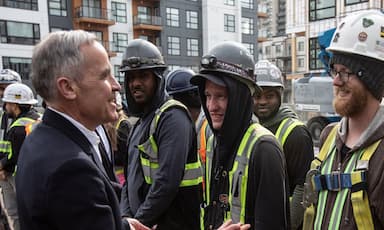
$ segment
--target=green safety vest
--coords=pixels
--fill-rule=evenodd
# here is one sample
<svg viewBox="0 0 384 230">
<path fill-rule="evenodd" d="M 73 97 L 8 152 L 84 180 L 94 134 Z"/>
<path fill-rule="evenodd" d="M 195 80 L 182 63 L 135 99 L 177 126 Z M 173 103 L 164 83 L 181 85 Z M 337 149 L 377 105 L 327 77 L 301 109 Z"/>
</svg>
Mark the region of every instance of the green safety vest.
<svg viewBox="0 0 384 230">
<path fill-rule="evenodd" d="M 317 158 L 312 162 L 310 172 L 318 171 L 310 174 L 309 182 L 312 187 L 313 191 L 318 192 L 317 208 L 313 203 L 307 206 L 305 213 L 303 229 L 321 229 L 321 225 L 324 217 L 324 213 L 326 206 L 327 196 L 330 191 L 337 192 L 336 199 L 332 209 L 329 225 L 328 229 L 339 229 L 344 205 L 347 200 L 349 192 L 355 220 L 358 229 L 374 229 L 372 217 L 368 199 L 367 188 L 367 175 L 369 160 L 376 150 L 381 140 L 379 140 L 366 148 L 354 153 L 347 163 L 344 171 L 332 171 L 332 166 L 334 162 L 336 154 L 335 141 L 336 133 L 339 126 L 337 124 L 331 131 L 323 145 Z"/>
<path fill-rule="evenodd" d="M 245 223 L 245 211 L 246 199 L 248 176 L 248 166 L 253 147 L 259 138 L 266 135 L 275 136 L 269 130 L 257 123 L 252 123 L 249 127 L 243 137 L 239 146 L 235 160 L 231 170 L 229 173 L 229 197 L 228 202 L 230 206 L 230 210 L 226 213 L 224 222 L 225 221 L 231 218 L 234 223 Z M 205 176 L 206 174 L 205 204 L 210 204 L 210 188 L 211 174 L 213 155 L 213 135 L 208 139 L 207 148 L 206 169 Z M 204 229 L 204 209 L 202 209 L 201 216 L 201 229 Z M 241 185 L 235 188 L 233 185 Z"/>
<path fill-rule="evenodd" d="M 187 108 L 182 103 L 172 99 L 165 102 L 155 113 L 155 115 L 151 122 L 150 127 L 149 138 L 142 144 L 138 145 L 138 149 L 141 151 L 140 158 L 143 172 L 146 183 L 151 184 L 153 180 L 154 176 L 157 172 L 159 167 L 158 160 L 158 147 L 155 141 L 154 136 L 158 123 L 163 112 L 172 107 L 177 106 L 184 109 L 188 112 Z M 196 162 L 188 163 L 185 165 L 184 174 L 183 178 L 179 186 L 181 187 L 192 186 L 200 184 L 202 180 L 201 164 L 198 157 Z"/>
<path fill-rule="evenodd" d="M 278 128 L 275 134 L 276 137 L 281 145 L 282 146 L 284 146 L 285 143 L 287 138 L 292 131 L 295 127 L 304 125 L 303 123 L 296 119 L 292 118 L 287 118 L 283 119 Z"/>
<path fill-rule="evenodd" d="M 12 143 L 8 140 L 0 140 L 0 153 L 6 155 L 9 160 L 11 158 L 13 154 L 12 147 Z M 24 127 L 31 123 L 35 122 L 35 120 L 31 118 L 26 117 L 23 117 L 19 118 L 12 123 L 9 128 L 10 129 L 14 127 L 20 126 L 24 126 Z"/>
</svg>

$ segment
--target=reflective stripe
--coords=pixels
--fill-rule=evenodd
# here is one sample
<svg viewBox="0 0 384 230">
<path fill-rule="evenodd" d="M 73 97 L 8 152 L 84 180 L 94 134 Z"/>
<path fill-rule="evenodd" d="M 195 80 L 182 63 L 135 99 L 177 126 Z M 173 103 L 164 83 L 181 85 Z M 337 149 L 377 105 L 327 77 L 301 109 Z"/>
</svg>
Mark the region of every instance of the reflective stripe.
<svg viewBox="0 0 384 230">
<path fill-rule="evenodd" d="M 292 131 L 295 127 L 304 125 L 303 123 L 296 119 L 290 118 L 285 118 L 280 124 L 275 134 L 276 138 L 278 139 L 281 146 L 284 146 L 285 143 L 287 138 Z"/>
<path fill-rule="evenodd" d="M 317 213 L 315 217 L 314 226 L 309 221 L 315 215 L 311 207 L 306 209 L 303 229 L 312 229 L 312 225 L 315 229 L 321 229 L 321 225 L 324 217 L 324 211 L 326 207 L 327 196 L 329 191 L 337 192 L 336 198 L 332 209 L 328 229 L 339 229 L 344 208 L 349 192 L 351 192 L 351 200 L 355 221 L 358 229 L 374 229 L 372 217 L 367 194 L 367 173 L 369 160 L 376 150 L 381 140 L 378 140 L 367 148 L 353 154 L 348 161 L 343 173 L 339 171 L 332 171 L 332 167 L 336 153 L 335 142 L 336 132 L 339 126 L 335 126 L 329 134 L 317 158 L 312 162 L 311 169 L 321 168 L 321 175 L 314 175 L 313 179 L 315 186 L 319 191 L 319 198 L 317 206 Z"/>
<path fill-rule="evenodd" d="M 155 111 L 155 115 L 151 122 L 150 126 L 149 137 L 146 141 L 138 146 L 139 151 L 141 152 L 140 157 L 143 172 L 146 183 L 152 184 L 153 180 L 159 169 L 158 158 L 158 147 L 156 142 L 154 138 L 154 134 L 156 130 L 158 122 L 163 112 L 169 108 L 174 106 L 178 106 L 188 111 L 186 107 L 181 103 L 175 100 L 171 99 L 163 104 L 160 108 Z M 185 166 L 183 178 L 179 186 L 181 187 L 192 186 L 200 184 L 202 180 L 201 164 L 197 155 L 197 162 L 187 163 Z"/>
<path fill-rule="evenodd" d="M 229 174 L 229 197 L 230 211 L 226 213 L 224 221 L 231 218 L 234 223 L 240 222 L 245 224 L 245 211 L 247 187 L 248 177 L 248 173 L 249 159 L 253 148 L 258 139 L 262 136 L 269 135 L 274 137 L 274 135 L 268 130 L 257 123 L 253 123 L 247 130 L 243 137 L 239 147 L 237 151 L 237 155 L 234 162 L 233 166 Z M 206 177 L 206 204 L 210 204 L 210 182 L 212 166 L 213 150 L 214 143 L 213 142 L 214 137 L 210 137 L 207 144 Z"/>
</svg>

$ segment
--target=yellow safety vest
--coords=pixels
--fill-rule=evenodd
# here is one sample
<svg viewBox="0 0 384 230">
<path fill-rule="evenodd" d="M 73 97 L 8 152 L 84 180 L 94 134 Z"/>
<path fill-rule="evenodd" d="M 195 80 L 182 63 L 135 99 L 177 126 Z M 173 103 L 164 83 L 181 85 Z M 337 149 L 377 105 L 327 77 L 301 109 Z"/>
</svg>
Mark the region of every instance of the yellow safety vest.
<svg viewBox="0 0 384 230">
<path fill-rule="evenodd" d="M 253 123 L 247 130 L 243 137 L 239 146 L 235 160 L 231 170 L 229 173 L 229 197 L 228 201 L 230 206 L 230 210 L 226 214 L 225 220 L 230 219 L 235 223 L 239 222 L 244 223 L 245 221 L 245 210 L 248 175 L 248 166 L 253 147 L 259 138 L 266 135 L 275 136 L 269 130 L 257 123 Z M 213 155 L 213 136 L 211 136 L 208 141 L 207 146 L 206 171 L 205 173 L 206 177 L 205 204 L 210 204 L 210 188 L 211 174 Z M 201 229 L 204 229 L 204 209 L 201 210 Z M 235 188 L 234 189 L 234 185 L 241 185 Z"/>
<path fill-rule="evenodd" d="M 303 123 L 296 119 L 292 118 L 285 118 L 280 124 L 275 134 L 276 137 L 281 145 L 282 146 L 284 146 L 285 143 L 287 138 L 292 131 L 295 127 L 304 125 Z"/>
<path fill-rule="evenodd" d="M 369 160 L 376 150 L 381 140 L 377 141 L 368 147 L 353 154 L 346 167 L 343 172 L 332 172 L 332 166 L 336 153 L 335 142 L 338 125 L 336 125 L 329 134 L 317 158 L 312 161 L 311 169 L 307 174 L 307 179 L 305 184 L 304 201 L 306 208 L 303 225 L 303 229 L 321 229 L 321 226 L 326 205 L 327 196 L 329 191 L 337 192 L 336 199 L 332 211 L 329 225 L 329 229 L 339 229 L 344 205 L 349 193 L 350 194 L 353 211 L 356 224 L 359 230 L 364 229 L 374 229 L 374 227 L 366 189 L 367 183 L 367 175 Z M 313 194 L 318 194 L 317 198 L 312 197 Z M 317 199 L 317 207 L 314 206 Z"/>
<path fill-rule="evenodd" d="M 149 138 L 142 144 L 138 145 L 138 149 L 141 151 L 140 158 L 143 172 L 146 183 L 151 184 L 153 180 L 154 176 L 157 172 L 159 167 L 158 160 L 158 147 L 156 143 L 154 138 L 154 134 L 156 130 L 158 122 L 163 112 L 171 107 L 176 106 L 180 107 L 184 109 L 188 112 L 187 108 L 182 103 L 172 99 L 165 102 L 155 113 L 155 115 L 151 122 L 150 127 Z M 198 157 L 196 162 L 188 163 L 185 166 L 184 172 L 184 176 L 179 186 L 181 187 L 192 186 L 200 184 L 202 180 L 201 164 Z"/>
<path fill-rule="evenodd" d="M 13 155 L 12 147 L 12 143 L 8 140 L 0 140 L 0 153 L 6 155 L 9 160 Z M 19 118 L 12 123 L 9 128 L 10 129 L 14 127 L 20 126 L 24 126 L 24 127 L 31 123 L 35 122 L 35 120 L 31 118 L 26 117 L 23 117 Z M 16 172 L 16 169 L 15 170 Z"/>
</svg>

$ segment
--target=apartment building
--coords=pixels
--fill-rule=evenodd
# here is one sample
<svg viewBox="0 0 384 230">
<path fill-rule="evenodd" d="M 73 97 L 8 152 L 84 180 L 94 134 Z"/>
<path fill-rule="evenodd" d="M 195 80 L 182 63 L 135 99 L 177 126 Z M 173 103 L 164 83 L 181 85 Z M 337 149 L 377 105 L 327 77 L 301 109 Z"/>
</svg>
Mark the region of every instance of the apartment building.
<svg viewBox="0 0 384 230">
<path fill-rule="evenodd" d="M 255 0 L 202 0 L 202 20 L 203 52 L 205 53 L 220 41 L 236 41 L 242 43 L 250 52 L 254 57 L 255 61 L 257 58 L 257 52 L 258 48 L 257 43 L 257 1 Z"/>
<path fill-rule="evenodd" d="M 257 0 L 127 0 L 0 0 L 0 68 L 10 68 L 20 72 L 25 83 L 30 84 L 29 74 L 33 47 L 46 35 L 50 32 L 60 30 L 81 29 L 94 33 L 107 50 L 114 69 L 114 73 L 119 82 L 123 84 L 123 76 L 118 70 L 128 41 L 137 38 L 149 40 L 159 48 L 169 66 L 169 70 L 185 67 L 198 71 L 200 57 L 219 42 L 229 40 L 243 43 L 257 60 L 257 15 Z"/>
</svg>

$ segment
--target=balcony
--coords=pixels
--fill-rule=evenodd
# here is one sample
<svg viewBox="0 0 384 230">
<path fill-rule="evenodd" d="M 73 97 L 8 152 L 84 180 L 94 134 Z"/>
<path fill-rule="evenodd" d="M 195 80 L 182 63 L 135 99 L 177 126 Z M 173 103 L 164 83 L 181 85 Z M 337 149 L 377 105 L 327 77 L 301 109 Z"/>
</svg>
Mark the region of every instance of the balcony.
<svg viewBox="0 0 384 230">
<path fill-rule="evenodd" d="M 162 29 L 162 18 L 158 16 L 145 15 L 141 14 L 142 15 L 137 15 L 133 17 L 133 27 L 136 31 L 136 29 L 147 30 L 152 30 L 161 31 Z"/>
<path fill-rule="evenodd" d="M 114 25 L 115 23 L 111 10 L 104 9 L 92 7 L 84 6 L 82 6 L 75 9 L 75 18 L 81 23 L 91 23 L 109 25 Z"/>
</svg>

